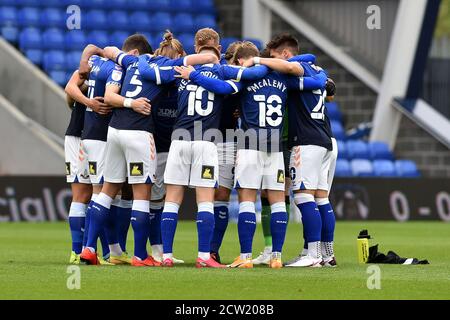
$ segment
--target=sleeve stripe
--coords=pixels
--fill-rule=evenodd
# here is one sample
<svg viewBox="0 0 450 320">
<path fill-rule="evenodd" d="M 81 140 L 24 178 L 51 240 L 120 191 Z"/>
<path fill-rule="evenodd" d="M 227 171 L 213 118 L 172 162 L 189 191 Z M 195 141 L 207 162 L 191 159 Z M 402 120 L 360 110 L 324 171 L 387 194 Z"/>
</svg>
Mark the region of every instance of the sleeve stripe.
<svg viewBox="0 0 450 320">
<path fill-rule="evenodd" d="M 229 80 L 225 81 L 230 84 L 233 88 L 236 94 L 238 91 L 239 91 L 236 85 L 233 81 Z"/>
<path fill-rule="evenodd" d="M 156 84 L 159 85 L 161 84 L 161 77 L 160 72 L 158 67 L 156 67 L 155 69 L 154 67 L 156 79 Z"/>
<path fill-rule="evenodd" d="M 240 68 L 238 72 L 236 80 L 239 82 L 240 80 L 241 82 L 241 79 L 244 69 L 242 68 Z"/>
<path fill-rule="evenodd" d="M 299 79 L 299 87 L 300 91 L 303 91 L 304 89 L 304 79 L 305 78 L 301 77 Z"/>
<path fill-rule="evenodd" d="M 183 66 L 187 66 L 187 57 L 189 56 L 185 56 L 183 59 Z"/>
<path fill-rule="evenodd" d="M 122 65 L 122 61 L 124 56 L 126 55 L 122 52 L 122 53 L 119 54 L 117 58 L 117 64 Z"/>
</svg>

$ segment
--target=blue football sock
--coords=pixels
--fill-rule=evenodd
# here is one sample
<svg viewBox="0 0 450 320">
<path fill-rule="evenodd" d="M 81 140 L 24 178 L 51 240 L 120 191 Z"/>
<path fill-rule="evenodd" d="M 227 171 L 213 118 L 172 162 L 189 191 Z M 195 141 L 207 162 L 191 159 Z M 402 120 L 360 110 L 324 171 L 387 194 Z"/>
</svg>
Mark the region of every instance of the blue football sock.
<svg viewBox="0 0 450 320">
<path fill-rule="evenodd" d="M 282 248 L 285 240 L 286 231 L 287 227 L 288 217 L 286 210 L 286 203 L 282 202 L 271 205 L 271 223 L 272 245 L 272 252 L 282 252 Z"/>
<path fill-rule="evenodd" d="M 118 243 L 117 222 L 118 209 L 120 209 L 115 205 L 111 205 L 109 214 L 106 220 L 105 225 L 105 231 L 109 246 L 110 245 L 116 244 Z"/>
<path fill-rule="evenodd" d="M 245 202 L 241 202 L 239 206 L 238 228 L 238 232 L 241 250 L 241 254 L 252 254 L 252 243 L 254 235 L 256 228 L 256 224 L 255 203 L 247 201 Z"/>
<path fill-rule="evenodd" d="M 216 201 L 214 207 L 214 218 L 215 222 L 214 225 L 214 229 L 211 242 L 211 252 L 218 253 L 222 243 L 224 235 L 228 225 L 229 217 L 228 206 L 228 202 Z"/>
<path fill-rule="evenodd" d="M 133 228 L 134 234 L 134 255 L 140 259 L 145 260 L 148 256 L 146 248 L 147 243 L 149 234 L 150 227 L 149 210 L 149 201 L 145 200 L 134 200 L 131 215 L 131 224 Z"/>
<path fill-rule="evenodd" d="M 71 233 L 72 241 L 72 249 L 76 254 L 80 254 L 82 250 L 84 232 L 85 224 L 86 208 L 86 204 L 77 202 L 72 202 L 70 207 L 69 214 L 69 224 Z"/>
<path fill-rule="evenodd" d="M 104 259 L 108 259 L 110 255 L 110 252 L 108 240 L 106 230 L 106 228 L 103 228 L 100 232 L 99 237 L 102 248 L 102 256 Z"/>
<path fill-rule="evenodd" d="M 103 256 L 105 256 L 106 250 L 109 254 L 108 242 L 104 231 L 110 210 L 110 206 L 113 200 L 110 197 L 103 193 L 100 193 L 87 211 L 90 213 L 90 218 L 88 240 L 86 246 L 96 249 L 97 245 L 97 241 L 101 233 L 105 234 L 102 238 Z"/>
<path fill-rule="evenodd" d="M 198 252 L 205 253 L 210 253 L 210 248 L 212 236 L 214 228 L 214 207 L 212 202 L 203 202 L 198 204 L 197 222 L 198 240 Z"/>
<path fill-rule="evenodd" d="M 90 209 L 93 203 L 93 201 L 91 200 L 88 205 L 86 211 L 85 222 L 83 238 L 83 247 L 86 247 L 88 238 L 90 222 Z"/>
<path fill-rule="evenodd" d="M 324 198 L 322 199 L 316 199 L 316 203 L 318 204 L 318 208 L 320 212 L 322 222 L 321 241 L 324 242 L 332 242 L 334 239 L 335 222 L 336 223 L 335 217 L 332 206 L 329 202 L 328 198 Z"/>
<path fill-rule="evenodd" d="M 320 241 L 321 239 L 322 223 L 320 213 L 314 200 L 314 196 L 304 193 L 300 193 L 295 195 L 295 200 L 298 207 L 301 212 L 304 231 L 305 237 L 307 239 L 308 243 Z"/>
<path fill-rule="evenodd" d="M 129 228 L 131 219 L 132 204 L 132 200 L 122 200 L 117 212 L 117 225 L 116 223 L 118 239 L 122 251 L 126 252 L 126 248 L 127 238 Z"/>
<path fill-rule="evenodd" d="M 163 250 L 164 254 L 169 254 L 173 253 L 173 243 L 176 229 L 177 225 L 179 205 L 175 203 L 171 202 L 166 202 L 164 206 L 163 212 L 161 216 L 161 233 L 163 246 Z"/>
<path fill-rule="evenodd" d="M 162 207 L 157 206 L 153 206 L 153 208 L 151 204 L 150 213 L 150 229 L 149 240 L 151 245 L 160 245 L 162 244 L 161 231 L 161 217 L 163 209 Z"/>
</svg>

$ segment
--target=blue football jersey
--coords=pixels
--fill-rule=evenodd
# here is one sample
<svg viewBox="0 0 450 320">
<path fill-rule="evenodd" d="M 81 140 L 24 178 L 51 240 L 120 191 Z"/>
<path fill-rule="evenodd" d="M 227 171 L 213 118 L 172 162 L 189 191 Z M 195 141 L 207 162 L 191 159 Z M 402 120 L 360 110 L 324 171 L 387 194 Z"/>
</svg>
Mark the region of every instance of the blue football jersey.
<svg viewBox="0 0 450 320">
<path fill-rule="evenodd" d="M 77 102 L 75 102 L 72 109 L 70 119 L 70 121 L 65 134 L 66 136 L 70 136 L 81 137 L 83 129 L 86 106 Z"/>
<path fill-rule="evenodd" d="M 332 150 L 332 146 L 331 139 L 332 135 L 330 126 L 325 117 L 326 109 L 325 102 L 326 94 L 325 85 L 323 88 L 314 90 L 303 90 L 303 79 L 300 77 L 298 89 L 290 90 L 288 98 L 289 118 L 289 143 L 290 147 L 300 145 L 317 145 Z M 301 62 L 305 73 L 303 77 L 312 77 L 320 72 L 312 64 Z"/>
<path fill-rule="evenodd" d="M 138 57 L 122 53 L 117 57 L 117 61 L 126 71 L 126 73 L 121 91 L 121 95 L 127 98 L 137 99 L 143 97 L 149 99 L 152 105 L 157 104 L 161 94 L 165 89 L 161 82 L 148 76 L 147 70 L 156 69 L 160 67 L 168 66 L 183 65 L 184 58 L 176 59 L 171 59 L 161 56 L 155 56 L 145 55 Z M 112 127 L 123 130 L 136 130 L 154 132 L 154 122 L 151 115 L 147 116 L 136 112 L 131 108 L 118 108 L 114 110 L 110 125 Z"/>
<path fill-rule="evenodd" d="M 171 141 L 171 137 L 173 130 L 177 117 L 177 109 L 178 87 L 174 84 L 167 89 L 161 94 L 161 97 L 156 104 L 152 104 L 152 115 L 155 129 L 154 136 L 155 141 L 156 149 L 158 153 L 163 152 L 168 152 L 170 148 Z"/>
<path fill-rule="evenodd" d="M 91 68 L 88 83 L 88 91 L 87 96 L 91 99 L 97 97 L 104 97 L 105 91 L 107 85 L 116 85 L 120 87 L 122 84 L 124 73 L 121 66 L 115 64 L 115 62 L 98 56 L 92 56 L 89 61 Z M 89 108 L 86 108 L 82 138 L 83 139 L 97 140 L 106 141 L 107 137 L 108 126 L 111 119 L 111 115 L 101 115 L 93 111 Z"/>
<path fill-rule="evenodd" d="M 178 117 L 174 129 L 184 129 L 189 131 L 192 140 L 202 140 L 204 132 L 209 129 L 218 129 L 219 127 L 224 95 L 215 94 L 194 83 L 190 80 L 182 80 L 179 82 L 178 97 Z M 210 78 L 223 80 L 225 79 L 221 65 L 205 64 L 206 65 L 195 66 L 196 71 L 206 77 Z M 201 125 L 202 130 L 196 131 L 194 136 L 194 125 Z"/>
</svg>

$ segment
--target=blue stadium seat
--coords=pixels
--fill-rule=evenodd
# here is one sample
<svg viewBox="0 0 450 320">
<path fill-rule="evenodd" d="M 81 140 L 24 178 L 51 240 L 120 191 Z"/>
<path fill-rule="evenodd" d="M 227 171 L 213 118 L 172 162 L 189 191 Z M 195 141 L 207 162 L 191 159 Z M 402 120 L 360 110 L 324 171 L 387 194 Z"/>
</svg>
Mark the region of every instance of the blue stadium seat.
<svg viewBox="0 0 450 320">
<path fill-rule="evenodd" d="M 64 33 L 59 29 L 53 28 L 45 31 L 42 35 L 42 37 L 45 43 L 45 49 L 50 50 L 55 49 L 59 50 L 63 50 L 64 48 L 65 43 L 64 38 Z"/>
<path fill-rule="evenodd" d="M 148 9 L 152 10 L 153 11 L 157 11 L 161 12 L 162 11 L 167 12 L 171 9 L 170 0 L 151 0 L 146 2 L 148 2 Z"/>
<path fill-rule="evenodd" d="M 35 49 L 25 50 L 25 55 L 33 64 L 37 65 L 41 65 L 42 63 L 42 59 L 43 53 L 41 50 Z"/>
<path fill-rule="evenodd" d="M 332 120 L 337 121 L 341 123 L 342 123 L 343 119 L 342 114 L 339 108 L 339 105 L 335 102 L 327 102 L 326 105 L 327 114 L 331 121 Z"/>
<path fill-rule="evenodd" d="M 61 86 L 65 86 L 63 85 L 67 84 L 66 73 L 63 71 L 53 71 L 49 72 L 50 79 L 51 77 L 55 82 Z"/>
<path fill-rule="evenodd" d="M 353 175 L 351 167 L 350 162 L 344 159 L 337 159 L 336 163 L 335 176 L 338 177 L 350 177 Z"/>
<path fill-rule="evenodd" d="M 88 32 L 87 39 L 89 44 L 93 44 L 97 46 L 98 47 L 103 48 L 111 44 L 109 42 L 109 37 L 107 33 L 103 31 L 93 31 L 89 33 Z"/>
<path fill-rule="evenodd" d="M 13 7 L 18 5 L 17 0 L 0 0 L 0 7 L 4 7 L 9 6 Z"/>
<path fill-rule="evenodd" d="M 60 51 L 52 50 L 53 51 L 48 51 L 44 53 L 43 58 L 43 66 L 44 70 L 48 73 L 51 71 L 60 70 L 64 70 L 65 68 L 65 56 L 64 51 Z"/>
<path fill-rule="evenodd" d="M 181 34 L 178 38 L 178 39 L 183 45 L 184 49 L 188 54 L 192 54 L 195 52 L 194 45 L 194 34 Z"/>
<path fill-rule="evenodd" d="M 109 0 L 108 3 L 108 7 L 115 10 L 126 9 L 128 8 L 128 1 L 126 0 Z"/>
<path fill-rule="evenodd" d="M 346 143 L 345 142 L 341 140 L 337 140 L 338 150 L 338 158 L 341 159 L 348 159 L 348 155 Z"/>
<path fill-rule="evenodd" d="M 193 32 L 197 30 L 194 30 L 194 21 L 191 15 L 186 13 L 182 13 L 175 15 L 172 20 L 173 22 L 173 31 L 178 33 L 182 33 Z"/>
<path fill-rule="evenodd" d="M 121 30 L 125 31 L 134 29 L 133 28 L 130 23 L 129 25 L 128 17 L 127 13 L 123 11 L 120 11 L 116 10 L 118 11 L 113 11 L 109 13 L 107 17 L 110 22 L 109 29 L 113 31 L 117 30 Z"/>
<path fill-rule="evenodd" d="M 196 10 L 203 12 L 210 13 L 214 13 L 215 6 L 213 0 L 195 0 L 195 4 Z"/>
<path fill-rule="evenodd" d="M 377 159 L 394 160 L 394 157 L 389 147 L 385 142 L 380 142 L 376 141 L 374 142 L 370 142 L 368 145 L 370 154 L 372 159 L 375 160 Z"/>
<path fill-rule="evenodd" d="M 65 3 L 65 1 L 61 0 L 46 0 L 44 1 L 38 1 L 43 3 L 42 7 L 53 8 L 60 8 L 64 7 L 64 13 L 66 9 L 70 4 L 75 4 L 75 1 L 71 0 L 66 1 L 69 3 Z"/>
<path fill-rule="evenodd" d="M 16 5 L 18 5 L 22 7 L 39 7 L 43 5 L 44 5 L 43 1 L 37 0 L 16 0 Z"/>
<path fill-rule="evenodd" d="M 195 11 L 195 8 L 193 6 L 193 2 L 190 0 L 170 0 L 169 3 L 169 9 L 173 12 L 191 12 Z"/>
<path fill-rule="evenodd" d="M 194 20 L 194 27 L 197 29 L 205 28 L 207 27 L 211 28 L 216 29 L 216 24 L 215 17 L 211 15 L 205 14 L 200 14 L 202 15 L 198 15 Z"/>
<path fill-rule="evenodd" d="M 0 7 L 0 25 L 1 27 L 8 26 L 17 26 L 18 13 L 17 12 L 16 8 L 12 7 Z"/>
<path fill-rule="evenodd" d="M 27 49 L 40 49 L 42 45 L 41 39 L 41 34 L 39 30 L 40 29 L 32 28 L 26 28 L 20 33 L 19 38 L 19 46 L 22 51 L 26 50 Z"/>
<path fill-rule="evenodd" d="M 397 175 L 394 164 L 392 161 L 388 160 L 374 160 L 372 164 L 373 165 L 374 175 L 378 177 L 396 177 Z"/>
<path fill-rule="evenodd" d="M 19 38 L 19 29 L 13 26 L 6 26 L 1 28 L 1 36 L 7 40 L 7 41 L 15 44 L 18 42 Z"/>
<path fill-rule="evenodd" d="M 226 38 L 222 38 L 221 41 L 222 51 L 223 53 L 226 52 L 227 49 L 230 44 L 234 42 L 239 40 L 238 38 L 232 37 L 228 37 Z"/>
<path fill-rule="evenodd" d="M 151 23 L 146 29 L 143 30 L 148 30 L 152 32 L 163 32 L 168 29 L 170 30 L 172 27 L 172 19 L 170 13 L 159 12 L 151 16 L 151 20 L 155 23 Z"/>
<path fill-rule="evenodd" d="M 252 42 L 258 49 L 259 50 L 261 51 L 262 50 L 264 46 L 261 40 L 253 38 L 245 38 L 244 40 Z"/>
<path fill-rule="evenodd" d="M 71 30 L 65 34 L 65 48 L 68 50 L 83 50 L 87 44 L 87 40 L 85 35 L 83 31 L 79 30 Z"/>
<path fill-rule="evenodd" d="M 163 40 L 162 34 L 158 33 L 154 34 L 147 33 L 143 33 L 146 37 L 150 44 L 154 52 L 159 46 L 160 42 L 164 41 Z"/>
<path fill-rule="evenodd" d="M 132 6 L 133 10 L 148 10 L 150 9 L 152 0 L 134 0 L 130 2 L 131 6 Z"/>
<path fill-rule="evenodd" d="M 58 9 L 54 8 L 49 8 L 42 10 L 40 16 L 40 24 L 42 27 L 46 27 L 48 28 L 53 27 L 57 27 L 61 28 L 65 26 L 65 12 L 66 11 L 61 8 Z"/>
<path fill-rule="evenodd" d="M 146 13 L 137 11 L 132 13 L 129 17 L 129 21 L 133 22 L 132 25 L 134 29 L 131 31 L 144 30 L 150 30 L 151 22 L 149 15 Z"/>
<path fill-rule="evenodd" d="M 66 54 L 66 62 L 65 60 L 66 67 L 66 71 L 71 72 L 72 72 L 78 69 L 82 51 L 71 51 Z"/>
<path fill-rule="evenodd" d="M 110 24 L 104 11 L 98 10 L 89 10 L 84 16 L 83 14 L 82 22 L 82 26 L 88 29 L 93 30 L 105 30 L 109 28 Z"/>
<path fill-rule="evenodd" d="M 350 159 L 354 159 L 358 158 L 363 159 L 370 159 L 370 156 L 367 144 L 366 142 L 359 140 L 352 140 L 346 142 L 348 157 Z"/>
<path fill-rule="evenodd" d="M 413 161 L 409 160 L 398 160 L 395 162 L 395 166 L 397 173 L 398 177 L 409 177 L 411 178 L 416 177 L 420 177 L 420 173 L 416 165 Z"/>
<path fill-rule="evenodd" d="M 22 8 L 24 9 L 19 10 L 18 15 L 18 22 L 20 26 L 25 27 L 39 27 L 40 25 L 40 12 L 37 8 L 27 7 Z"/>
<path fill-rule="evenodd" d="M 371 177 L 374 175 L 373 168 L 371 161 L 364 159 L 355 159 L 351 161 L 351 167 L 353 175 L 359 177 Z"/>
<path fill-rule="evenodd" d="M 109 6 L 109 1 L 105 0 L 82 0 L 81 3 L 83 9 L 98 9 L 102 10 L 108 8 Z"/>
<path fill-rule="evenodd" d="M 338 140 L 346 140 L 346 136 L 345 131 L 341 123 L 342 122 L 334 121 L 330 121 L 331 127 L 334 137 Z"/>
<path fill-rule="evenodd" d="M 125 40 L 129 35 L 129 33 L 122 31 L 117 31 L 110 34 L 109 38 L 109 42 L 110 44 L 119 48 L 122 48 L 123 43 Z"/>
</svg>

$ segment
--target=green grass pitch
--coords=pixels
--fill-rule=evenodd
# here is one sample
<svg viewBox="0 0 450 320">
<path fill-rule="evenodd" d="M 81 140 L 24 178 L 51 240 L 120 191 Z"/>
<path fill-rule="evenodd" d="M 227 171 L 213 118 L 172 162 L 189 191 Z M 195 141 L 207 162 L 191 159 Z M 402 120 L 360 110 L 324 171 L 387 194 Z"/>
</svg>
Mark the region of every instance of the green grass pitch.
<svg viewBox="0 0 450 320">
<path fill-rule="evenodd" d="M 450 224 L 435 222 L 412 222 L 406 223 L 384 222 L 337 222 L 336 254 L 339 267 L 333 268 L 305 269 L 301 268 L 272 270 L 265 266 L 252 269 L 196 269 L 194 265 L 197 241 L 196 228 L 194 222 L 180 222 L 177 229 L 174 251 L 177 258 L 185 259 L 187 263 L 171 269 L 163 268 L 135 268 L 127 266 L 100 267 L 94 266 L 80 266 L 81 289 L 70 291 L 67 287 L 67 263 L 70 251 L 70 237 L 67 223 L 16 224 L 0 223 L 0 299 L 270 299 L 450 299 Z M 381 265 L 381 290 L 368 290 L 367 285 L 367 265 L 358 265 L 356 254 L 356 236 L 362 228 L 367 228 L 374 239 L 370 244 L 379 243 L 381 252 L 392 250 L 405 257 L 415 257 L 429 260 L 431 264 L 417 266 Z M 223 261 L 230 263 L 239 251 L 236 224 L 230 224 L 221 251 Z M 290 223 L 285 245 L 284 258 L 289 259 L 299 252 L 301 225 Z M 254 245 L 254 256 L 263 246 L 261 227 L 257 228 Z M 129 235 L 130 251 L 132 231 Z"/>
</svg>

